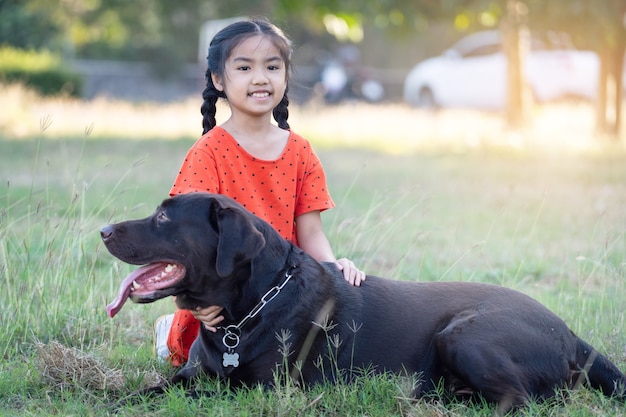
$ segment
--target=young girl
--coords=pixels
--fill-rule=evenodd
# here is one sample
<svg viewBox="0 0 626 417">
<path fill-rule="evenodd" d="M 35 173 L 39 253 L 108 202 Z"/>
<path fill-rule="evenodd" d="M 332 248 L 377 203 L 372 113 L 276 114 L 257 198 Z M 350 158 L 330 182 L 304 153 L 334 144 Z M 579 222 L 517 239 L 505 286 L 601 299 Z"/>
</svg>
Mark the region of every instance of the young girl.
<svg viewBox="0 0 626 417">
<path fill-rule="evenodd" d="M 236 200 L 250 211 L 268 222 L 285 238 L 293 242 L 318 261 L 334 262 L 347 281 L 358 287 L 366 276 L 347 258 L 336 260 L 323 230 L 320 212 L 335 206 L 327 189 L 324 170 L 309 142 L 288 129 L 288 78 L 291 55 L 291 44 L 281 30 L 265 20 L 248 20 L 234 23 L 217 33 L 210 44 L 208 56 L 207 85 L 203 93 L 203 135 L 189 150 L 169 195 L 193 192 L 207 192 L 224 194 Z M 189 348 L 199 331 L 200 321 L 209 330 L 215 332 L 222 319 L 220 306 L 212 306 L 192 312 L 179 310 L 175 313 L 167 341 L 170 362 L 176 366 L 186 363 Z M 231 112 L 231 117 L 221 125 L 216 127 L 216 102 L 218 98 L 227 99 Z M 157 322 L 157 352 L 162 356 L 158 347 L 160 336 L 169 325 Z M 272 115 L 278 126 L 272 123 Z"/>
</svg>

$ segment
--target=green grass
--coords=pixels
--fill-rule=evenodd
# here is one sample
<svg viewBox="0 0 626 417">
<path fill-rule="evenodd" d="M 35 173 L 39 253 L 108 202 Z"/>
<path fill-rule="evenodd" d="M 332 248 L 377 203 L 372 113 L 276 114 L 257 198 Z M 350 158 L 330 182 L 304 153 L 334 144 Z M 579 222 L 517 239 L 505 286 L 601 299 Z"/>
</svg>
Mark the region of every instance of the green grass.
<svg viewBox="0 0 626 417">
<path fill-rule="evenodd" d="M 328 236 L 338 256 L 348 256 L 367 272 L 395 279 L 429 281 L 444 280 L 490 282 L 516 288 L 540 300 L 565 319 L 572 329 L 626 370 L 625 314 L 626 306 L 626 154 L 621 150 L 598 151 L 593 153 L 524 151 L 485 146 L 461 152 L 440 149 L 397 155 L 359 149 L 323 148 L 319 151 L 337 207 L 323 215 Z M 127 305 L 113 321 L 107 318 L 104 307 L 116 294 L 120 280 L 131 269 L 108 254 L 99 240 L 99 228 L 106 223 L 149 215 L 167 193 L 177 169 L 193 139 L 159 140 L 49 139 L 44 131 L 39 138 L 18 140 L 0 139 L 0 296 L 0 415 L 110 415 L 112 401 L 146 384 L 154 373 L 167 377 L 173 371 L 152 358 L 152 324 L 159 315 L 173 311 L 171 299 L 148 305 Z M 414 401 L 408 398 L 410 381 L 392 376 L 363 376 L 355 385 L 335 387 L 322 386 L 306 392 L 288 386 L 268 393 L 255 387 L 229 394 L 216 380 L 201 381 L 202 388 L 218 394 L 192 402 L 175 389 L 162 398 L 121 409 L 119 415 L 330 416 L 440 416 L 492 416 L 493 408 L 484 404 L 443 403 L 437 399 Z M 76 379 L 59 387 L 42 376 L 35 345 L 54 341 L 85 353 L 122 372 L 127 380 L 121 389 L 88 389 Z M 533 404 L 521 415 L 625 415 L 626 407 L 588 390 L 580 390 L 565 404 Z"/>
</svg>

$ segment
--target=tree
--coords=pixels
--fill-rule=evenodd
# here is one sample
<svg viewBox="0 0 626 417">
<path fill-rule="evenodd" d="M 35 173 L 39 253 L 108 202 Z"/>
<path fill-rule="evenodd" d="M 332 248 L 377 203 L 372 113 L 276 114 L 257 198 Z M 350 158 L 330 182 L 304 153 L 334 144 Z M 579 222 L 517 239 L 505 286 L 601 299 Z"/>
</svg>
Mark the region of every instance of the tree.
<svg viewBox="0 0 626 417">
<path fill-rule="evenodd" d="M 25 49 L 37 48 L 47 44 L 61 31 L 60 27 L 49 19 L 46 14 L 39 10 L 28 7 L 18 0 L 0 0 L 0 45 L 4 44 Z"/>
<path fill-rule="evenodd" d="M 600 59 L 600 66 L 596 107 L 596 123 L 598 132 L 616 138 L 621 128 L 624 59 L 626 50 L 626 2 L 622 0 L 552 0 L 548 2 L 543 2 L 539 0 L 533 0 L 532 6 L 537 24 L 545 27 L 549 25 L 553 29 L 560 29 L 569 33 L 581 47 L 595 51 Z"/>
<path fill-rule="evenodd" d="M 527 22 L 528 10 L 525 4 L 516 0 L 507 0 L 506 9 L 506 14 L 503 19 L 501 25 L 504 40 L 503 44 L 508 63 L 507 68 L 507 122 L 510 127 L 518 128 L 527 124 L 530 120 L 529 112 L 532 98 L 523 69 L 530 43 Z"/>
<path fill-rule="evenodd" d="M 600 35 L 595 46 L 600 58 L 600 67 L 599 86 L 596 119 L 597 128 L 599 132 L 616 138 L 621 130 L 624 58 L 626 49 L 626 3 L 622 0 L 606 0 L 600 4 L 594 3 L 594 18 L 591 23 L 594 31 Z"/>
</svg>

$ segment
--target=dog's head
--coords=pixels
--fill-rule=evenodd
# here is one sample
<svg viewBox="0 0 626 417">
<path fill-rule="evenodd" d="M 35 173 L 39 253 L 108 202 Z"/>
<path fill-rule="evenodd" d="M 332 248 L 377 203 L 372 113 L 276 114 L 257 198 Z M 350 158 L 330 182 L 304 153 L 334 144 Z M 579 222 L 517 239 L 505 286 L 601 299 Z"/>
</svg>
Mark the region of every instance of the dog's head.
<svg viewBox="0 0 626 417">
<path fill-rule="evenodd" d="M 143 266 L 130 274 L 122 281 L 119 292 L 115 300 L 106 307 L 110 318 L 118 312 L 128 298 L 137 303 L 148 303 L 172 295 L 178 296 L 176 302 L 179 307 L 189 309 L 211 305 L 220 305 L 221 288 L 228 285 L 236 271 L 249 265 L 265 246 L 266 242 L 262 229 L 266 227 L 264 223 L 228 197 L 203 193 L 192 193 L 164 200 L 152 215 L 144 219 L 127 221 L 103 227 L 100 232 L 102 239 L 110 253 L 126 263 Z"/>
</svg>

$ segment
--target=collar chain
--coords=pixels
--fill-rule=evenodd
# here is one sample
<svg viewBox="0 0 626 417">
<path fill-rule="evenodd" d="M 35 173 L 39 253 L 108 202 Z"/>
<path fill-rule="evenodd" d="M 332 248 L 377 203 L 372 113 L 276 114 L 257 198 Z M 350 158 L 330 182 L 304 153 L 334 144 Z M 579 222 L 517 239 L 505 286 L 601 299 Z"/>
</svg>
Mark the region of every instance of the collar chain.
<svg viewBox="0 0 626 417">
<path fill-rule="evenodd" d="M 237 324 L 224 327 L 218 327 L 218 329 L 224 329 L 225 334 L 222 340 L 225 347 L 231 352 L 239 345 L 241 333 L 241 329 L 253 318 L 260 313 L 263 308 L 279 294 L 284 287 L 294 275 L 295 265 L 287 270 L 284 281 L 279 285 L 273 287 L 264 294 L 257 305 Z"/>
</svg>

